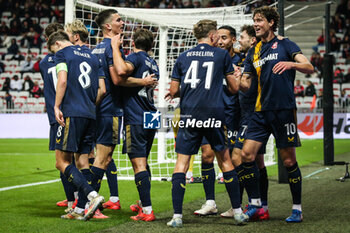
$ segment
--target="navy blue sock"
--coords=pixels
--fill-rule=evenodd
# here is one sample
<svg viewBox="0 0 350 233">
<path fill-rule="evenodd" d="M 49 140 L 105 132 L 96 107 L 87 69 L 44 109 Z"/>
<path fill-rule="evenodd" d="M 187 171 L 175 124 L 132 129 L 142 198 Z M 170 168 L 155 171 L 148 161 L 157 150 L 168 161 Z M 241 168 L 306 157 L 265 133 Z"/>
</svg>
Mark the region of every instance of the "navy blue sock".
<svg viewBox="0 0 350 233">
<path fill-rule="evenodd" d="M 215 200 L 215 173 L 214 164 L 212 163 L 210 164 L 202 163 L 202 171 L 201 169 L 202 177 L 202 181 L 206 197 L 206 200 Z"/>
<path fill-rule="evenodd" d="M 223 172 L 223 176 L 226 189 L 229 195 L 232 207 L 233 208 L 240 208 L 240 194 L 239 183 L 236 171 L 234 170 L 227 172 Z"/>
<path fill-rule="evenodd" d="M 240 203 L 242 204 L 244 190 L 244 186 L 241 178 L 240 177 L 240 173 L 241 175 L 244 171 L 243 164 L 240 165 L 236 167 L 235 168 L 239 181 L 240 193 Z"/>
<path fill-rule="evenodd" d="M 101 185 L 102 180 L 105 172 L 105 170 L 99 168 L 94 166 L 93 165 L 90 169 L 92 174 L 92 180 L 91 184 L 93 188 L 96 192 L 99 192 Z"/>
<path fill-rule="evenodd" d="M 76 189 L 72 183 L 67 180 L 67 179 L 61 171 L 60 174 L 61 182 L 62 182 L 65 194 L 68 201 L 73 201 L 75 200 L 74 195 L 74 193 Z"/>
<path fill-rule="evenodd" d="M 261 201 L 262 205 L 267 205 L 268 197 L 268 187 L 269 183 L 267 173 L 266 167 L 263 168 L 259 170 L 260 176 L 260 187 Z"/>
<path fill-rule="evenodd" d="M 135 175 L 135 183 L 137 187 L 140 199 L 143 207 L 151 206 L 150 187 L 151 189 L 149 175 L 148 171 L 142 171 L 136 174 Z"/>
<path fill-rule="evenodd" d="M 186 177 L 185 173 L 174 173 L 172 176 L 172 198 L 174 213 L 177 214 L 182 214 L 182 208 L 186 185 Z"/>
<path fill-rule="evenodd" d="M 95 158 L 89 158 L 88 161 L 89 159 L 89 163 L 90 169 L 93 165 L 95 160 Z"/>
<path fill-rule="evenodd" d="M 83 192 L 79 191 L 78 194 L 78 198 L 77 207 L 84 209 L 85 207 L 85 205 L 88 201 L 87 197 Z M 91 185 L 92 174 L 90 170 L 91 169 L 83 169 L 79 172 L 81 172 L 89 184 Z"/>
<path fill-rule="evenodd" d="M 112 159 L 107 168 L 106 173 L 107 180 L 110 192 L 110 196 L 114 196 L 118 197 L 119 196 L 118 191 L 118 184 L 117 173 L 117 169 L 113 159 Z"/>
<path fill-rule="evenodd" d="M 260 198 L 259 177 L 259 171 L 256 163 L 255 161 L 253 162 L 246 162 L 242 164 L 243 170 L 243 171 L 239 173 L 239 178 L 247 192 L 249 198 L 254 199 Z"/>
<path fill-rule="evenodd" d="M 294 165 L 290 167 L 286 167 L 286 168 L 288 172 L 289 184 L 292 195 L 293 200 L 293 204 L 301 204 L 302 183 L 302 178 L 300 170 L 298 166 L 298 163 L 295 163 Z"/>
<path fill-rule="evenodd" d="M 150 186 L 151 184 L 151 179 L 152 181 L 151 175 L 151 171 L 149 166 L 147 162 L 146 169 L 149 174 Z M 147 157 L 147 159 L 148 159 L 148 158 Z"/>
<path fill-rule="evenodd" d="M 64 173 L 64 174 L 67 178 L 68 181 L 73 183 L 78 189 L 78 190 L 83 192 L 85 195 L 86 196 L 91 192 L 95 190 L 88 184 L 88 183 L 83 175 L 76 167 L 72 165 L 68 165 L 65 170 Z"/>
</svg>

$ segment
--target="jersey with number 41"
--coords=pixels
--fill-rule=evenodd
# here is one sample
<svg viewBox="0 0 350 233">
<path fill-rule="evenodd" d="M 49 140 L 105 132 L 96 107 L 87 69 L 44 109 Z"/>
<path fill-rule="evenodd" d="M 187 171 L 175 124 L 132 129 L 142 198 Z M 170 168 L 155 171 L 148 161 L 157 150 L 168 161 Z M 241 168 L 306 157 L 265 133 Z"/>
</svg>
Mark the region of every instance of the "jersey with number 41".
<svg viewBox="0 0 350 233">
<path fill-rule="evenodd" d="M 42 78 L 44 82 L 44 90 L 45 104 L 48 117 L 50 125 L 51 124 L 56 123 L 56 121 L 54 113 L 54 109 L 56 90 L 57 79 L 56 70 L 56 64 L 54 59 L 55 55 L 53 54 L 49 54 L 45 56 L 45 58 L 40 61 L 39 66 Z"/>
<path fill-rule="evenodd" d="M 99 83 L 99 76 L 104 76 L 103 70 L 99 63 L 98 58 L 88 50 L 83 49 L 79 46 L 69 46 L 62 49 L 56 53 L 56 67 L 58 67 L 64 62 L 67 66 L 68 73 L 67 80 L 67 86 L 61 107 L 64 117 L 81 117 L 93 119 L 96 119 L 96 108 L 95 104 L 96 100 Z"/>
<path fill-rule="evenodd" d="M 175 64 L 172 75 L 172 79 L 181 82 L 180 95 L 180 100 L 181 116 L 186 115 L 192 118 L 204 120 L 211 118 L 223 120 L 225 116 L 224 111 L 223 88 L 223 79 L 226 75 L 234 72 L 229 53 L 225 50 L 205 44 L 198 44 L 197 46 L 181 54 L 178 58 Z"/>
</svg>

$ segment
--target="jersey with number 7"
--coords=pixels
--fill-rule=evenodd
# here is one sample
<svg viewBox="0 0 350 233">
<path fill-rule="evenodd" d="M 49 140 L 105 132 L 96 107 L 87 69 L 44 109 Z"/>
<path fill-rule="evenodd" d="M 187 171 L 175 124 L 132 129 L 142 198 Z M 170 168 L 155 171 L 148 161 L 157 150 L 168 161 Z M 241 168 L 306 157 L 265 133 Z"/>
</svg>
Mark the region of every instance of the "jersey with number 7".
<svg viewBox="0 0 350 233">
<path fill-rule="evenodd" d="M 102 68 L 99 64 L 98 58 L 89 51 L 80 49 L 80 46 L 69 46 L 57 52 L 55 57 L 56 63 L 56 68 L 61 69 L 60 67 L 66 65 L 67 69 L 67 87 L 63 101 L 61 106 L 61 110 L 65 118 L 66 117 L 81 117 L 85 118 L 96 119 L 96 108 L 95 104 L 96 100 L 99 83 L 99 76 L 104 76 Z"/>
<path fill-rule="evenodd" d="M 186 115 L 189 117 L 204 120 L 211 118 L 224 121 L 225 116 L 224 111 L 223 88 L 223 78 L 227 75 L 234 72 L 229 53 L 223 49 L 211 46 L 207 44 L 200 44 L 195 47 L 181 54 L 178 58 L 175 64 L 172 75 L 173 80 L 181 82 L 180 87 L 180 102 L 181 114 L 182 116 Z"/>
</svg>

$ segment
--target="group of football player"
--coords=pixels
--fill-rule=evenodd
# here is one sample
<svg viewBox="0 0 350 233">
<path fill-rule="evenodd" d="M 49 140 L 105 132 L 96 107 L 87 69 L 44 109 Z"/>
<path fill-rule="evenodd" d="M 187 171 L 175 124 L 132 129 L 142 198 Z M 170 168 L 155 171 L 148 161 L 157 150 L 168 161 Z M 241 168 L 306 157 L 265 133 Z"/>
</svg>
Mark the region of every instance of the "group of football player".
<svg viewBox="0 0 350 233">
<path fill-rule="evenodd" d="M 293 89 L 296 70 L 305 73 L 313 73 L 313 67 L 296 44 L 288 39 L 275 35 L 280 17 L 273 7 L 260 7 L 253 12 L 253 25 L 245 25 L 241 28 L 239 42 L 240 48 L 235 50 L 236 30 L 227 24 L 218 28 L 215 20 L 201 20 L 194 25 L 193 34 L 199 42 L 195 47 L 181 54 L 174 65 L 169 92 L 164 98 L 168 100 L 180 97 L 180 116 L 178 120 L 193 122 L 177 129 L 176 144 L 177 159 L 172 178 L 172 201 L 175 215 L 166 225 L 173 227 L 182 227 L 182 207 L 186 184 L 186 174 L 192 156 L 202 149 L 202 180 L 207 202 L 193 214 L 203 216 L 218 214 L 215 202 L 215 173 L 213 161 L 216 156 L 231 203 L 230 209 L 220 215 L 233 219 L 237 226 L 251 220 L 268 220 L 269 216 L 267 201 L 268 179 L 263 157 L 267 140 L 273 134 L 283 162 L 288 172 L 288 178 L 293 201 L 292 213 L 285 221 L 294 224 L 302 221 L 301 197 L 302 181 L 294 149 L 300 145 L 297 128 L 295 99 Z M 44 91 L 47 111 L 51 127 L 50 138 L 50 149 L 56 151 L 56 167 L 60 172 L 67 198 L 67 209 L 62 218 L 85 220 L 92 218 L 108 218 L 100 212 L 99 208 L 121 209 L 118 195 L 117 170 L 112 157 L 115 146 L 119 144 L 121 125 L 124 133 L 123 153 L 127 153 L 132 164 L 140 200 L 129 208 L 138 215 L 130 217 L 136 221 L 155 221 L 151 200 L 151 173 L 147 161 L 156 131 L 143 128 L 143 113 L 156 111 L 153 100 L 153 89 L 158 84 L 159 73 L 157 64 L 148 54 L 153 44 L 153 33 L 146 29 L 137 29 L 132 36 L 133 53 L 125 57 L 122 48 L 124 23 L 117 11 L 109 9 L 100 12 L 95 19 L 103 34 L 103 39 L 92 51 L 87 47 L 88 31 L 79 19 L 64 26 L 55 23 L 51 24 L 44 30 L 50 52 L 39 64 L 44 81 Z M 111 195 L 109 201 L 103 204 L 104 198 L 98 194 L 103 177 L 106 172 Z M 242 197 L 245 188 L 250 203 L 242 210 Z M 203 121 L 215 120 L 215 124 L 206 127 Z"/>
</svg>

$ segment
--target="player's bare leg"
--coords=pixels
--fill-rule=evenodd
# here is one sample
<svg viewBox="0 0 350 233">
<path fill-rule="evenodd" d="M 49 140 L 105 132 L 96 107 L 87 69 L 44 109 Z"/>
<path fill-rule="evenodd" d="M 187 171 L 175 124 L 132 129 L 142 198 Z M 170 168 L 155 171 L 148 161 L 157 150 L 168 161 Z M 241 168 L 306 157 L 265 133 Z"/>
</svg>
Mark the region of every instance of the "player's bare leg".
<svg viewBox="0 0 350 233">
<path fill-rule="evenodd" d="M 215 198 L 215 171 L 213 161 L 214 163 L 215 153 L 211 148 L 210 144 L 206 144 L 201 146 L 202 154 L 202 160 L 201 171 L 203 186 L 205 193 L 206 199 L 206 203 L 202 205 L 201 209 L 194 211 L 195 216 L 196 215 L 203 216 L 212 215 L 216 215 L 218 211 L 216 207 Z"/>
<path fill-rule="evenodd" d="M 301 222 L 303 218 L 302 215 L 301 201 L 302 185 L 302 178 L 301 173 L 296 160 L 295 148 L 293 147 L 288 147 L 290 148 L 286 148 L 280 149 L 280 155 L 284 165 L 286 168 L 288 172 L 288 179 L 291 192 L 293 201 L 292 214 L 292 215 L 285 220 L 288 222 Z"/>
</svg>

